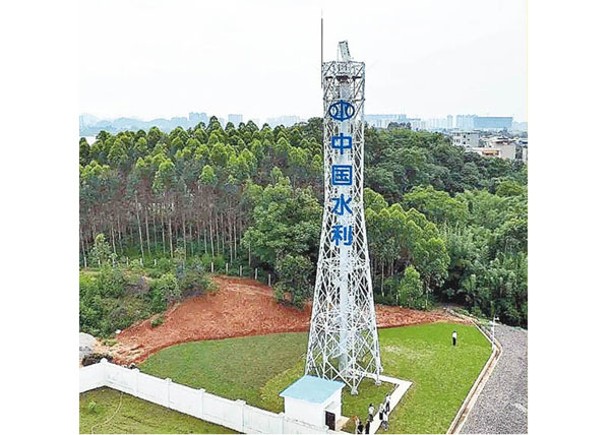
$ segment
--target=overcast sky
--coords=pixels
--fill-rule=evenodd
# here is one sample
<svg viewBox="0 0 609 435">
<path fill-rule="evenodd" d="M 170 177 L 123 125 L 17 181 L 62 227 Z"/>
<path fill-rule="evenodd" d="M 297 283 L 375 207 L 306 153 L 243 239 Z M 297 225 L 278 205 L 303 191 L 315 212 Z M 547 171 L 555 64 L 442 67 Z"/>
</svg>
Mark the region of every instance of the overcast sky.
<svg viewBox="0 0 609 435">
<path fill-rule="evenodd" d="M 79 54 L 80 58 L 80 111 L 102 117 L 134 116 L 143 119 L 159 117 L 186 116 L 189 111 L 200 111 L 224 117 L 229 113 L 241 113 L 246 119 L 295 114 L 302 117 L 319 116 L 321 111 L 320 70 L 320 12 L 324 17 L 324 61 L 335 60 L 337 42 L 347 39 L 354 60 L 366 62 L 366 113 L 404 113 L 411 117 L 444 117 L 448 114 L 471 114 L 515 117 L 516 121 L 526 121 L 526 0 L 406 0 L 402 1 L 242 0 L 82 0 L 80 4 Z"/>
</svg>

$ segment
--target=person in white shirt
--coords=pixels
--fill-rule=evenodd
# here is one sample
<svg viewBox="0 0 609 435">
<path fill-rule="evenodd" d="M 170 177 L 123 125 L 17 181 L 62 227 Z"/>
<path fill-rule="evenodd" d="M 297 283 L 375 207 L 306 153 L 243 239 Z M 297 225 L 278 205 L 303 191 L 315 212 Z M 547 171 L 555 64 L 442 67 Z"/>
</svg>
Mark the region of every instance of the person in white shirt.
<svg viewBox="0 0 609 435">
<path fill-rule="evenodd" d="M 369 421 L 373 421 L 374 417 L 374 407 L 372 403 L 370 403 L 368 410 L 369 417 L 368 418 Z"/>
<path fill-rule="evenodd" d="M 455 329 L 452 334 L 452 340 L 453 346 L 456 346 L 457 342 L 457 333 Z"/>
</svg>

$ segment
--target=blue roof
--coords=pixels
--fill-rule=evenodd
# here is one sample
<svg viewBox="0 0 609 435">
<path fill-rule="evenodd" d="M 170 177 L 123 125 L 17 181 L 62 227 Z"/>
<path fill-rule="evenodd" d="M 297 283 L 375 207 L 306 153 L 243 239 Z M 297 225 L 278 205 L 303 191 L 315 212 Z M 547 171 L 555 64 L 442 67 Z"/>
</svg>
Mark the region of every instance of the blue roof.
<svg viewBox="0 0 609 435">
<path fill-rule="evenodd" d="M 315 403 L 322 403 L 333 395 L 337 391 L 341 390 L 344 386 L 343 382 L 323 379 L 315 376 L 305 375 L 291 385 L 280 393 L 280 397 L 287 397 Z"/>
</svg>

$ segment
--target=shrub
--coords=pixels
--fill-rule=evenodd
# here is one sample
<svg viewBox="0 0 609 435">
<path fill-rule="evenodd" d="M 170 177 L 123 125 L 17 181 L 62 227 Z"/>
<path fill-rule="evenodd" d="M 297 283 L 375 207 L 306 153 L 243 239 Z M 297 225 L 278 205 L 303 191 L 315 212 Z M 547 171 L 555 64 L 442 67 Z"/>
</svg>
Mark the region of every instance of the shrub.
<svg viewBox="0 0 609 435">
<path fill-rule="evenodd" d="M 179 270 L 177 275 L 178 283 L 181 293 L 181 297 L 185 298 L 202 294 L 209 288 L 211 281 L 203 271 L 202 268 L 191 268 L 184 270 Z"/>
<path fill-rule="evenodd" d="M 163 324 L 165 319 L 164 316 L 161 315 L 154 318 L 151 322 L 151 327 L 154 328 L 155 328 Z"/>
<path fill-rule="evenodd" d="M 98 412 L 97 403 L 94 401 L 90 401 L 87 406 L 87 412 L 91 414 L 95 414 Z"/>
<path fill-rule="evenodd" d="M 151 302 L 151 307 L 154 312 L 160 312 L 167 308 L 168 305 L 180 299 L 181 297 L 181 291 L 176 276 L 172 273 L 166 273 L 152 283 L 150 294 Z"/>
<path fill-rule="evenodd" d="M 118 298 L 124 295 L 127 281 L 122 270 L 117 267 L 111 267 L 105 264 L 102 268 L 97 281 L 98 290 L 100 295 L 110 297 Z"/>
<path fill-rule="evenodd" d="M 157 265 L 156 268 L 164 274 L 173 271 L 175 267 L 174 265 L 169 259 L 165 258 L 162 258 L 157 261 Z"/>
<path fill-rule="evenodd" d="M 404 306 L 415 309 L 425 309 L 427 305 L 426 297 L 421 280 L 419 272 L 412 266 L 409 266 L 405 269 L 403 278 L 399 282 L 398 287 L 399 301 L 402 306 Z"/>
</svg>

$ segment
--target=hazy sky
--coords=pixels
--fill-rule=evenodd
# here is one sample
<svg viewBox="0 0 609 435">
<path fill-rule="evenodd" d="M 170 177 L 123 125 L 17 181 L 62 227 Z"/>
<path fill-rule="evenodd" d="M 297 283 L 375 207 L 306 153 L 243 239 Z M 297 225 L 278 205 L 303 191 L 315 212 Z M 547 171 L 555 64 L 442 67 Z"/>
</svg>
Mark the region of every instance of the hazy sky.
<svg viewBox="0 0 609 435">
<path fill-rule="evenodd" d="M 516 121 L 526 121 L 526 0 L 405 0 L 401 1 L 241 0 L 82 0 L 80 4 L 79 52 L 80 58 L 80 111 L 102 117 L 134 116 L 144 119 L 159 117 L 186 116 L 189 111 L 202 111 L 224 117 L 229 113 L 240 113 L 249 119 L 294 114 L 302 117 L 319 116 L 321 111 L 320 68 L 320 12 L 324 17 L 324 61 L 335 60 L 337 41 L 347 39 L 354 60 L 366 62 L 366 113 L 405 113 L 409 116 L 426 118 L 473 113 L 480 115 L 513 116 Z"/>
</svg>

